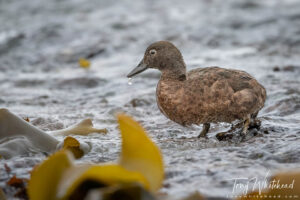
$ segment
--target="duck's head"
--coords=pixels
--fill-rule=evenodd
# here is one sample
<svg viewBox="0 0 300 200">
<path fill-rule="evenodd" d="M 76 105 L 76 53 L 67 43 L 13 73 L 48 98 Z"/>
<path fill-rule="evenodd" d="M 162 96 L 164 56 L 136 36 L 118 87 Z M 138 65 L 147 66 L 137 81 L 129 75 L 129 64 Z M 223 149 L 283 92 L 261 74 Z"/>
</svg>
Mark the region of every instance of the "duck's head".
<svg viewBox="0 0 300 200">
<path fill-rule="evenodd" d="M 159 41 L 150 45 L 146 50 L 144 54 L 142 61 L 127 75 L 128 79 L 144 71 L 149 68 L 152 68 L 160 70 L 162 72 L 162 76 L 168 78 L 183 79 L 185 80 L 186 71 L 186 67 L 181 54 L 179 50 L 171 43 L 167 41 Z"/>
</svg>

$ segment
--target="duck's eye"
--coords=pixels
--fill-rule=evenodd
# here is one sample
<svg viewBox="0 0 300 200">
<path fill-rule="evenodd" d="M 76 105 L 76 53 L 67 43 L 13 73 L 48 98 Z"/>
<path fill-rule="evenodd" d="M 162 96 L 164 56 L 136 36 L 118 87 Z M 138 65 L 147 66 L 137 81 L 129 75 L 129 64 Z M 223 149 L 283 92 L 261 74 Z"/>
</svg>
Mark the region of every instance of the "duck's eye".
<svg viewBox="0 0 300 200">
<path fill-rule="evenodd" d="M 156 50 L 154 49 L 152 49 L 148 52 L 152 55 L 155 55 L 156 54 Z"/>
</svg>

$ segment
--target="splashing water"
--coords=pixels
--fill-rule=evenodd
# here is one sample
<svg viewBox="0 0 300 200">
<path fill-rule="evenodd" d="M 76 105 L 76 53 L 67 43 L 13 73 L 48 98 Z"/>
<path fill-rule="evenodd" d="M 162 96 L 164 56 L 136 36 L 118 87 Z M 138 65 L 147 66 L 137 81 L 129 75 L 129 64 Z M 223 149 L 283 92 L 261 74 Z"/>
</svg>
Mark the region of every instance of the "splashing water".
<svg viewBox="0 0 300 200">
<path fill-rule="evenodd" d="M 128 85 L 132 85 L 132 78 L 128 78 Z"/>
</svg>

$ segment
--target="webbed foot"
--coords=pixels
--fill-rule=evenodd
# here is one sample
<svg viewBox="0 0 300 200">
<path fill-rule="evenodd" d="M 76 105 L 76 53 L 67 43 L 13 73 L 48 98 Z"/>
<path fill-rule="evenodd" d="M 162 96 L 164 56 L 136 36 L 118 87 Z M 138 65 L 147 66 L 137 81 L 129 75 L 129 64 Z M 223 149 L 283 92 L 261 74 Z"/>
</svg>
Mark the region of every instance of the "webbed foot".
<svg viewBox="0 0 300 200">
<path fill-rule="evenodd" d="M 232 139 L 233 136 L 234 135 L 229 132 L 221 132 L 217 134 L 216 133 L 216 138 L 220 141 L 227 140 L 228 139 Z"/>
</svg>

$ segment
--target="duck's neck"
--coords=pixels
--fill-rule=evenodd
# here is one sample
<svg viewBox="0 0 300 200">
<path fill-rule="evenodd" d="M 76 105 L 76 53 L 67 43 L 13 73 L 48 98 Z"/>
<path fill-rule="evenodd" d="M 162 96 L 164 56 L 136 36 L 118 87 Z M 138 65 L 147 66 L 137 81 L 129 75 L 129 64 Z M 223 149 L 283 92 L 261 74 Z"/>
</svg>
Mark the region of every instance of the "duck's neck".
<svg viewBox="0 0 300 200">
<path fill-rule="evenodd" d="M 181 81 L 185 81 L 187 79 L 186 72 L 186 68 L 184 63 L 178 63 L 172 66 L 173 67 L 168 67 L 163 70 L 161 70 L 162 74 L 161 76 L 161 80 L 166 80 Z"/>
<path fill-rule="evenodd" d="M 173 81 L 185 81 L 187 78 L 185 73 L 178 74 L 176 73 L 172 74 L 168 73 L 162 73 L 161 78 L 161 80 L 168 81 L 168 80 Z"/>
</svg>

